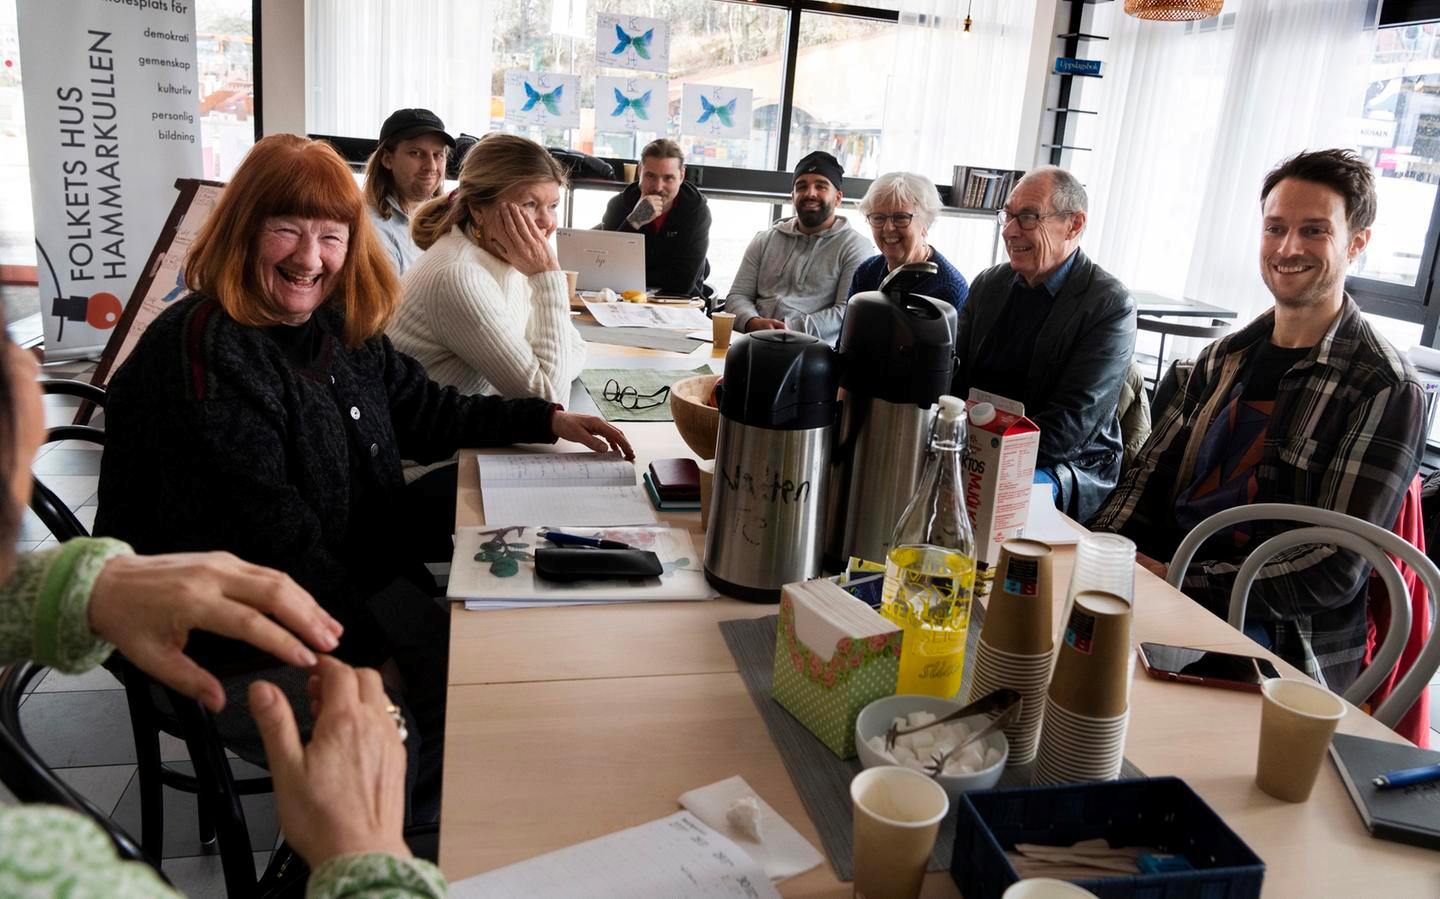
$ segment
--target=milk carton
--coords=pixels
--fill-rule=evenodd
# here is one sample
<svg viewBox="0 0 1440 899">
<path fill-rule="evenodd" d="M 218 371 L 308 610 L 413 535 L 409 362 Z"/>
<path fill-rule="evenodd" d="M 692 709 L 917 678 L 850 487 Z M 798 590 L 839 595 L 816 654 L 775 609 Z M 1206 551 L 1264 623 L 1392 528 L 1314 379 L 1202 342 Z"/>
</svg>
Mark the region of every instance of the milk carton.
<svg viewBox="0 0 1440 899">
<path fill-rule="evenodd" d="M 968 449 L 963 461 L 966 506 L 973 525 L 978 567 L 983 570 L 996 563 L 1002 542 L 1021 536 L 1026 525 L 1040 434 L 1039 428 L 1024 416 L 1023 404 L 977 390 L 971 390 L 968 401 Z"/>
</svg>

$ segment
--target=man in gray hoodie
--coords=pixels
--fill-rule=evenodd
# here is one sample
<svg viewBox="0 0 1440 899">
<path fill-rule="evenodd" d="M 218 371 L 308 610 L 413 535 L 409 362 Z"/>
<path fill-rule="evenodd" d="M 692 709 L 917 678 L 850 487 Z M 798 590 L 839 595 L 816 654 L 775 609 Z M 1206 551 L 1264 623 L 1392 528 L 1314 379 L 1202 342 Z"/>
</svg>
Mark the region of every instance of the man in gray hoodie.
<svg viewBox="0 0 1440 899">
<path fill-rule="evenodd" d="M 746 251 L 725 302 L 725 311 L 736 314 L 735 329 L 744 332 L 771 329 L 809 330 L 832 343 L 838 338 L 854 271 L 874 250 L 871 242 L 834 213 L 841 199 L 842 167 L 832 155 L 817 150 L 803 158 L 795 169 L 792 196 L 797 216 L 779 221 L 754 237 Z"/>
</svg>

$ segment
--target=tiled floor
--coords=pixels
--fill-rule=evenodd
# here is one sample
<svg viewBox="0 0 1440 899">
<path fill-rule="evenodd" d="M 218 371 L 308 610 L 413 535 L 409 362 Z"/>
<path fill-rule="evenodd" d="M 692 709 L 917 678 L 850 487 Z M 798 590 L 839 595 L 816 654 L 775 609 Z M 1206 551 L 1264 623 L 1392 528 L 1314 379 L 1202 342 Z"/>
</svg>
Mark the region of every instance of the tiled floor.
<svg viewBox="0 0 1440 899">
<path fill-rule="evenodd" d="M 36 682 L 20 708 L 22 726 L 34 746 L 63 779 L 137 838 L 140 832 L 138 783 L 129 717 L 122 687 L 108 672 L 101 669 L 73 677 L 52 671 Z M 204 853 L 199 843 L 194 796 L 165 788 L 164 869 L 178 888 L 190 897 L 225 897 L 224 880 L 218 855 Z M 33 469 L 77 514 L 87 528 L 93 525 L 100 458 L 98 447 L 69 440 L 42 449 Z M 257 872 L 263 871 L 279 833 L 273 797 L 268 794 L 243 799 L 253 847 L 265 850 L 254 854 Z M 54 541 L 36 516 L 26 511 L 17 545 L 22 551 L 54 546 Z M 67 397 L 45 397 L 47 425 L 71 424 L 78 401 Z M 44 376 L 65 377 L 88 372 L 94 364 L 80 363 L 45 367 Z M 189 758 L 181 741 L 162 736 L 162 756 L 170 762 Z M 260 770 L 237 759 L 234 763 L 236 776 L 252 776 Z M 14 799 L 0 787 L 0 804 Z"/>
</svg>

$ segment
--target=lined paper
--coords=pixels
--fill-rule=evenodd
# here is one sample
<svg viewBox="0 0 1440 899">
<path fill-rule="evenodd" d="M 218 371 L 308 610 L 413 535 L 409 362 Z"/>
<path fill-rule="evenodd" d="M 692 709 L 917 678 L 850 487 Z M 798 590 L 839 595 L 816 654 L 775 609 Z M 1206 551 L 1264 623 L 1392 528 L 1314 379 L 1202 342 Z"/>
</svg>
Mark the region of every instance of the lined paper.
<svg viewBox="0 0 1440 899">
<path fill-rule="evenodd" d="M 536 895 L 564 899 L 667 899 L 683 896 L 692 899 L 767 899 L 780 896 L 758 865 L 744 850 L 685 810 L 670 816 L 451 884 L 448 891 L 452 899 L 530 899 Z"/>
</svg>

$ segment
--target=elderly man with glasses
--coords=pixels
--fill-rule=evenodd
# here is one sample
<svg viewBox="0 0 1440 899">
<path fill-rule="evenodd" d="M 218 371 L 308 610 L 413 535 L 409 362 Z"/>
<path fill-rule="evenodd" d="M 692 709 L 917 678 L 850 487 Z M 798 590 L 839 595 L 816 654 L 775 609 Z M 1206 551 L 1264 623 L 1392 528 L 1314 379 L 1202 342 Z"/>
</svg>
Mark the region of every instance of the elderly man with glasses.
<svg viewBox="0 0 1440 899">
<path fill-rule="evenodd" d="M 1118 480 L 1123 448 L 1116 407 L 1133 352 L 1136 328 L 1136 308 L 1125 285 L 1087 258 L 1078 245 L 1087 221 L 1085 190 L 1072 174 L 1055 166 L 1029 171 L 1014 187 L 999 215 L 1009 262 L 993 266 L 975 277 L 958 319 L 954 392 L 963 398 L 973 388 L 1023 402 L 1027 415 L 1041 430 L 1035 480 L 1049 485 L 1058 508 L 1082 522 L 1095 513 Z"/>
</svg>

